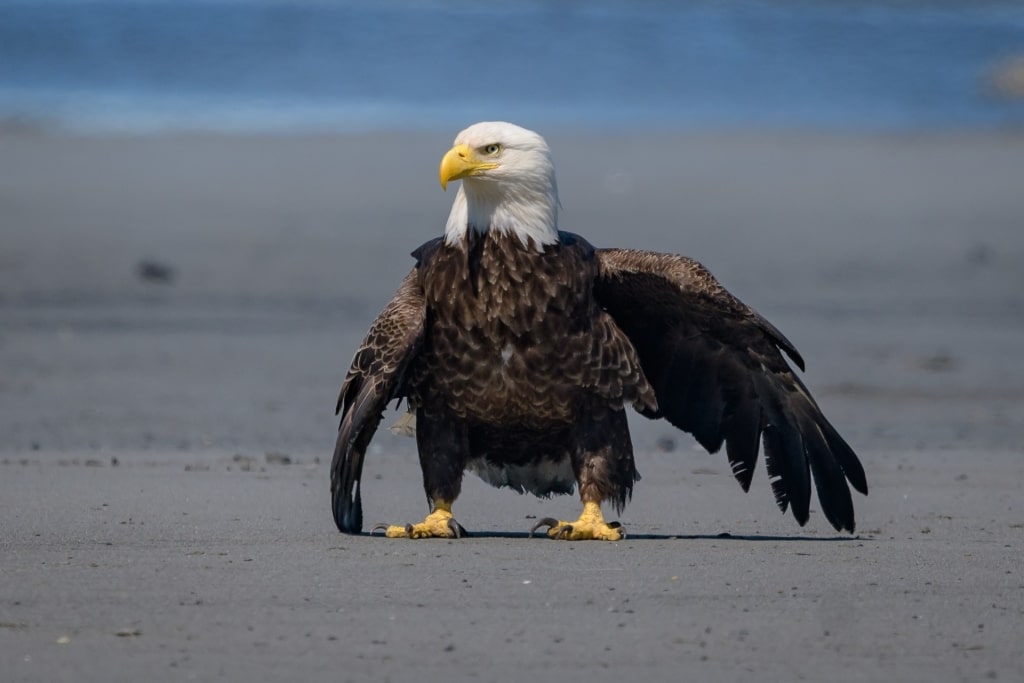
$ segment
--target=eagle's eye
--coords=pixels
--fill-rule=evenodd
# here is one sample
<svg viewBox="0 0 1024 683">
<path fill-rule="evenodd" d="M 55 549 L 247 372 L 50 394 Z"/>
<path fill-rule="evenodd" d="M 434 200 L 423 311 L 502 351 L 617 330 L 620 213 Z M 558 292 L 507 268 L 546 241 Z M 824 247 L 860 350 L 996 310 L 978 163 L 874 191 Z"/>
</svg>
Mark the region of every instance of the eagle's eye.
<svg viewBox="0 0 1024 683">
<path fill-rule="evenodd" d="M 484 147 L 483 150 L 487 155 L 494 156 L 498 154 L 502 150 L 502 146 L 496 143 L 492 143 Z"/>
</svg>

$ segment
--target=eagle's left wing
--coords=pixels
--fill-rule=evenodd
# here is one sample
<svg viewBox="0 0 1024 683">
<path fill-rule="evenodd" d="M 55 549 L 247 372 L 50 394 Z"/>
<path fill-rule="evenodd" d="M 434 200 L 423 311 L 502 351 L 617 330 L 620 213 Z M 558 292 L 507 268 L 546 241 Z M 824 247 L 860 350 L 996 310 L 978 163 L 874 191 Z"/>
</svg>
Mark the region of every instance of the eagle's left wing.
<svg viewBox="0 0 1024 683">
<path fill-rule="evenodd" d="M 355 534 L 360 532 L 362 525 L 360 479 L 365 451 L 382 418 L 382 414 L 388 402 L 404 395 L 405 372 L 418 351 L 423 339 L 425 306 L 417 272 L 415 268 L 404 280 L 395 295 L 371 326 L 364 341 L 356 353 L 339 395 L 336 411 L 342 415 L 331 470 L 332 503 L 335 522 L 341 532 Z"/>
<path fill-rule="evenodd" d="M 657 394 L 658 411 L 644 413 L 651 418 L 663 417 L 694 436 L 710 453 L 718 450 L 724 442 L 733 473 L 745 491 L 749 486 L 762 439 L 765 447 L 766 465 L 777 504 L 783 511 L 790 507 L 801 526 L 808 520 L 811 475 L 825 516 L 837 530 L 856 528 L 848 481 L 860 492 L 867 494 L 865 474 L 857 456 L 822 414 L 812 396 L 781 355 L 783 351 L 802 370 L 804 361 L 790 342 L 764 318 L 727 292 L 699 262 L 680 256 L 624 249 L 604 249 L 596 251 L 600 272 L 594 288 L 598 303 L 609 313 L 635 346 L 645 374 Z"/>
</svg>

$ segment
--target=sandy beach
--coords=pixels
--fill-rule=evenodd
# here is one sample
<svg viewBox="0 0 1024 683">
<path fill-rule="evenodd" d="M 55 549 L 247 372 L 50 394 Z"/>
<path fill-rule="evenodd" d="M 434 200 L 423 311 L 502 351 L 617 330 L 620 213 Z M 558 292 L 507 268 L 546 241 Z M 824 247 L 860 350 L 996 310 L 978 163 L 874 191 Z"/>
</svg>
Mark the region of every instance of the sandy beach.
<svg viewBox="0 0 1024 683">
<path fill-rule="evenodd" d="M 764 314 L 794 342 L 807 361 L 806 383 L 864 463 L 872 493 L 857 498 L 858 535 L 838 537 L 815 509 L 804 529 L 775 508 L 762 464 L 745 496 L 721 454 L 708 455 L 667 425 L 630 416 L 642 479 L 621 518 L 630 535 L 619 543 L 562 543 L 525 537 L 535 517 L 575 515 L 575 499 L 537 500 L 468 480 L 455 512 L 475 537 L 461 541 L 399 541 L 340 535 L 330 519 L 328 466 L 335 433 L 334 399 L 359 338 L 412 264 L 409 252 L 442 230 L 452 196 L 438 187 L 437 165 L 456 130 L 366 134 L 81 136 L 10 126 L 0 132 L 0 651 L 4 681 L 265 680 L 661 680 L 1010 681 L 1024 678 L 1019 642 L 1024 625 L 1024 362 L 1024 135 L 1017 133 L 860 134 L 648 131 L 635 134 L 546 131 L 558 165 L 563 227 L 596 243 L 684 253 L 703 261 L 731 291 Z M 426 512 L 413 443 L 382 430 L 367 457 L 363 498 L 367 523 L 418 521 Z"/>
</svg>

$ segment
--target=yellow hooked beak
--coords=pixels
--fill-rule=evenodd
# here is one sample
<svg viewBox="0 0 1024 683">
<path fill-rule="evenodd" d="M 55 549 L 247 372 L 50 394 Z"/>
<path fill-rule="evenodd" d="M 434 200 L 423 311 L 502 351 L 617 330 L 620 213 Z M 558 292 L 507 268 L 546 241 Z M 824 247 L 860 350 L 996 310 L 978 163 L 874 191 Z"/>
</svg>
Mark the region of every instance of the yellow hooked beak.
<svg viewBox="0 0 1024 683">
<path fill-rule="evenodd" d="M 474 151 L 464 144 L 458 144 L 448 151 L 442 159 L 439 172 L 441 186 L 445 191 L 449 181 L 457 180 L 476 175 L 488 170 L 497 168 L 499 164 L 482 160 Z"/>
</svg>

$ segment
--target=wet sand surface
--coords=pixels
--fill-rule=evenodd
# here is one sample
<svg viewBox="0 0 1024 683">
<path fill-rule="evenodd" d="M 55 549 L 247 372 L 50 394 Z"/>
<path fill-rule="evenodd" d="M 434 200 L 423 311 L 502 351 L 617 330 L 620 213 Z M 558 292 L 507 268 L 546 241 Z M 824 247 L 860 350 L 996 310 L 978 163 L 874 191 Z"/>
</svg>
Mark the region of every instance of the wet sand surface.
<svg viewBox="0 0 1024 683">
<path fill-rule="evenodd" d="M 451 197 L 437 187 L 436 166 L 455 131 L 364 135 L 81 137 L 13 130 L 0 133 L 0 654 L 9 680 L 509 680 L 532 676 L 560 680 L 680 679 L 739 680 L 1018 680 L 1024 675 L 1018 642 L 1024 619 L 1021 543 L 1024 538 L 1024 191 L 1024 137 L 1012 134 L 850 135 L 724 133 L 608 135 L 551 131 L 564 210 L 561 225 L 600 246 L 629 246 L 685 253 L 703 261 L 726 286 L 781 328 L 808 360 L 807 384 L 866 465 L 871 494 L 857 497 L 858 535 L 839 537 L 815 511 L 804 529 L 775 508 L 762 466 L 744 496 L 721 454 L 709 455 L 666 425 L 631 416 L 641 480 L 621 519 L 630 533 L 622 543 L 562 543 L 525 537 L 537 517 L 576 517 L 578 503 L 570 497 L 542 501 L 468 480 L 455 514 L 476 536 L 463 541 L 397 541 L 337 534 L 329 512 L 328 468 L 334 433 L 333 400 L 357 342 L 411 265 L 410 250 L 441 231 Z M 381 430 L 366 461 L 364 499 L 366 523 L 417 521 L 426 512 L 413 443 Z"/>
</svg>

